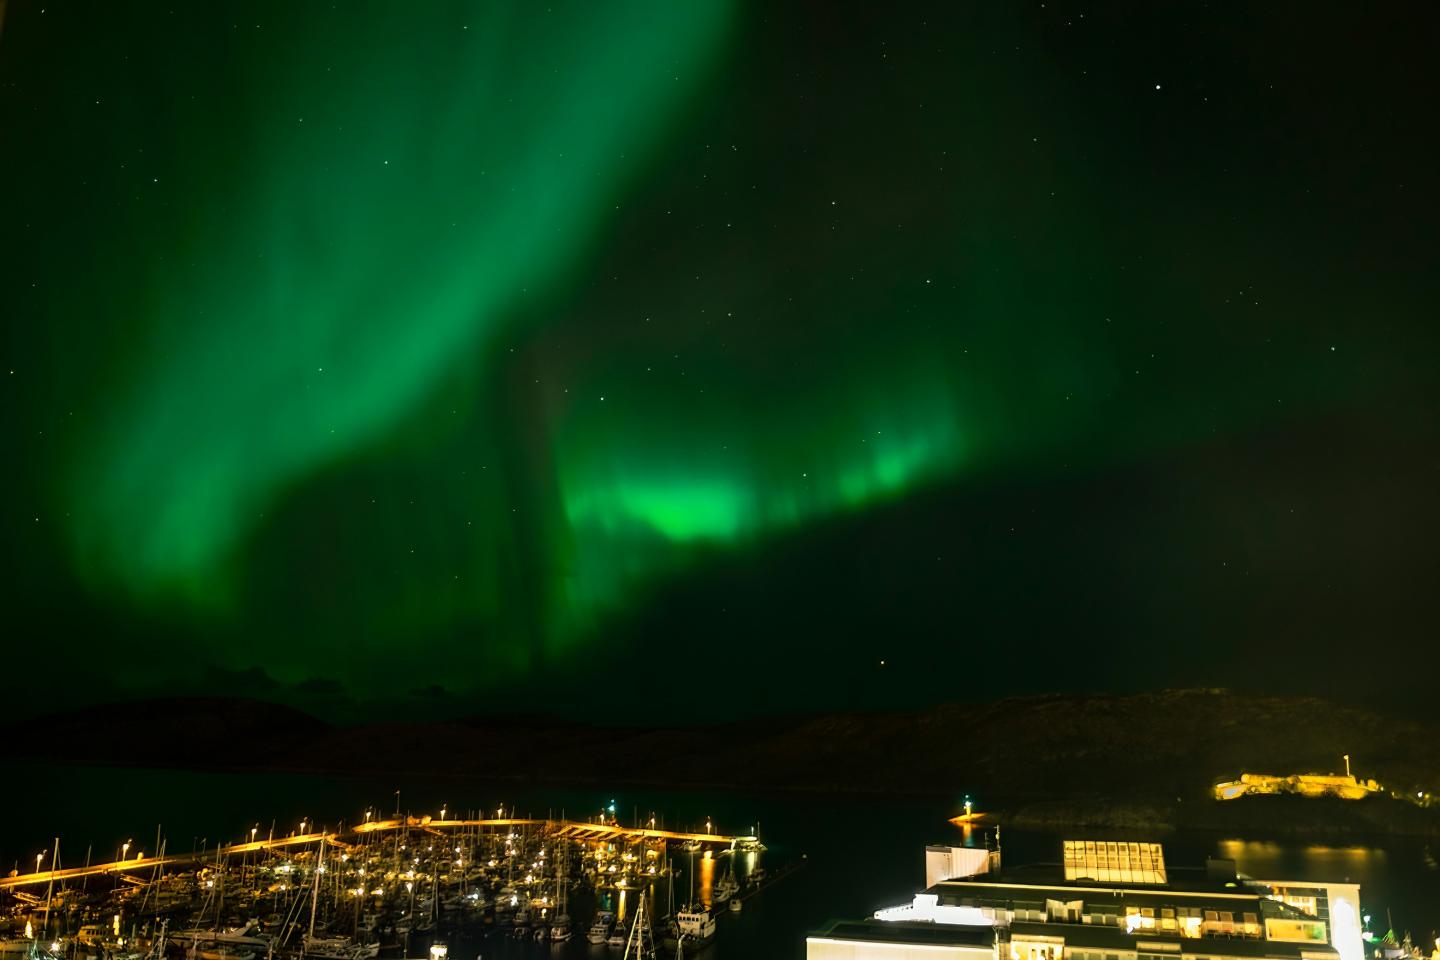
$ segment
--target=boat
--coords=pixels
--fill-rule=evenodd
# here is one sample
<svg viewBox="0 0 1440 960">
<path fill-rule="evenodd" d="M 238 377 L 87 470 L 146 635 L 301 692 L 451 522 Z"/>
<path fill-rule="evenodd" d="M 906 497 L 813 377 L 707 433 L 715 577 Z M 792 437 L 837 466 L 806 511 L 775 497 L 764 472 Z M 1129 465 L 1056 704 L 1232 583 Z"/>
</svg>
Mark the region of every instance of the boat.
<svg viewBox="0 0 1440 960">
<path fill-rule="evenodd" d="M 614 927 L 607 941 L 608 945 L 612 947 L 625 947 L 628 933 L 627 924 L 623 921 L 619 921 Z"/>
<path fill-rule="evenodd" d="M 642 896 L 638 901 L 635 915 L 632 920 L 629 932 L 625 940 L 622 960 L 657 960 L 653 935 L 646 910 L 646 898 Z"/>
<path fill-rule="evenodd" d="M 607 911 L 599 912 L 587 934 L 587 940 L 593 944 L 602 944 L 607 942 L 614 924 L 613 914 Z"/>
<path fill-rule="evenodd" d="M 564 942 L 569 940 L 572 935 L 572 926 L 570 917 L 566 914 L 560 914 L 554 921 L 550 928 L 550 939 L 554 942 Z"/>
<path fill-rule="evenodd" d="M 739 890 L 739 885 L 731 871 L 727 870 L 715 887 L 712 893 L 712 904 L 717 908 L 727 903 Z"/>
<path fill-rule="evenodd" d="M 63 944 L 57 941 L 48 944 L 39 942 L 33 938 L 0 939 L 0 956 L 8 960 L 59 960 Z"/>
<path fill-rule="evenodd" d="M 739 897 L 735 897 L 729 900 L 728 907 L 729 911 L 737 913 L 743 911 L 742 902 Z"/>
<path fill-rule="evenodd" d="M 303 943 L 302 952 L 303 956 L 325 960 L 374 960 L 380 953 L 379 943 L 365 944 L 355 944 L 345 937 L 329 938 L 311 938 L 307 937 Z"/>
<path fill-rule="evenodd" d="M 256 955 L 254 951 L 244 950 L 228 947 L 205 947 L 197 944 L 192 946 L 186 953 L 187 958 L 203 960 L 255 960 Z"/>
<path fill-rule="evenodd" d="M 248 925 L 240 931 L 190 930 L 173 932 L 169 934 L 170 941 L 186 949 L 197 948 L 202 951 L 267 952 L 273 942 L 267 937 L 250 935 L 249 931 L 254 928 Z"/>
<path fill-rule="evenodd" d="M 703 949 L 714 941 L 717 929 L 717 922 L 713 913 L 702 905 L 696 904 L 681 910 L 677 913 L 665 941 L 667 948 L 678 946 L 687 951 Z"/>
</svg>

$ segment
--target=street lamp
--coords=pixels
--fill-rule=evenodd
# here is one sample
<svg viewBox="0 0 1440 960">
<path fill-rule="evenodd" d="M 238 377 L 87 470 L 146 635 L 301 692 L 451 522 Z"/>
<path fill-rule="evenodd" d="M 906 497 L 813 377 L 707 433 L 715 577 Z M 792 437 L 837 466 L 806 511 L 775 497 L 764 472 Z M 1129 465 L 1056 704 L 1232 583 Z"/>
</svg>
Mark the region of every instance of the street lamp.
<svg viewBox="0 0 1440 960">
<path fill-rule="evenodd" d="M 42 852 L 36 855 L 36 866 L 35 871 L 37 874 L 40 870 L 41 864 L 45 856 L 45 852 Z"/>
<path fill-rule="evenodd" d="M 128 840 L 122 844 L 122 862 L 128 855 L 128 850 L 133 842 L 132 840 Z"/>
</svg>

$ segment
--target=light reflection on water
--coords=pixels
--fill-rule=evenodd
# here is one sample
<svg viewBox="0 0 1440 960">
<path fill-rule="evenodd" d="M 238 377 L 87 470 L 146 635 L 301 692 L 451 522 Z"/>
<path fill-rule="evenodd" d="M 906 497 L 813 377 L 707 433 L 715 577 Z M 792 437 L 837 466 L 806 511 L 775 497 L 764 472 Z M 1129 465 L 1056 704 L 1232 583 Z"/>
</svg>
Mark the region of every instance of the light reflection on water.
<svg viewBox="0 0 1440 960">
<path fill-rule="evenodd" d="M 698 898 L 707 909 L 712 905 L 711 894 L 716 862 L 711 856 L 711 852 L 706 850 L 698 864 L 697 882 L 699 886 Z"/>
<path fill-rule="evenodd" d="M 1333 846 L 1318 843 L 1283 845 L 1277 842 L 1233 839 L 1224 839 L 1217 842 L 1217 856 L 1234 860 L 1239 871 L 1249 876 L 1261 879 L 1288 879 L 1329 880 L 1360 883 L 1362 887 L 1383 881 L 1389 865 L 1388 853 L 1382 848 L 1359 845 Z"/>
</svg>

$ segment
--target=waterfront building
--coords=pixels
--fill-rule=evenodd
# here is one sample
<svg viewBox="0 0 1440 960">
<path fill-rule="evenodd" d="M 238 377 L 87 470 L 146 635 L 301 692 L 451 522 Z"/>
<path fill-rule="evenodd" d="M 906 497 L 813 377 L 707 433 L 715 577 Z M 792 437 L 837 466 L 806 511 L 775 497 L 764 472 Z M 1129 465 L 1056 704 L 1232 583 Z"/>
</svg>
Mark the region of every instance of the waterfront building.
<svg viewBox="0 0 1440 960">
<path fill-rule="evenodd" d="M 868 920 L 834 923 L 807 938 L 807 960 L 1362 960 L 1358 884 L 1252 880 L 1237 873 L 1233 860 L 1211 860 L 1202 868 L 1177 868 L 1166 864 L 1160 844 L 1065 840 L 1059 862 L 1003 869 L 997 850 L 979 856 L 962 848 L 928 847 L 926 858 L 928 888 L 905 905 L 879 910 Z M 947 875 L 946 862 L 968 872 Z"/>
</svg>

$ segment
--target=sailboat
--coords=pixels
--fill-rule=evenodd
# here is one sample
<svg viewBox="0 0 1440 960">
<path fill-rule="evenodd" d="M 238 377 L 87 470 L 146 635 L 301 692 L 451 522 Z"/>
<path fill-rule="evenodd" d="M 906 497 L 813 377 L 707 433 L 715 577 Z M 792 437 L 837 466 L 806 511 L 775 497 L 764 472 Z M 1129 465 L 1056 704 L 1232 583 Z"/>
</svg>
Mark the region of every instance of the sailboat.
<svg viewBox="0 0 1440 960">
<path fill-rule="evenodd" d="M 561 942 L 569 940 L 572 934 L 572 922 L 567 910 L 568 898 L 568 872 L 569 862 L 568 841 L 562 839 L 560 858 L 556 866 L 557 914 L 553 919 L 548 935 L 552 941 Z"/>
<path fill-rule="evenodd" d="M 646 897 L 643 891 L 638 898 L 637 911 L 631 923 L 622 960 L 655 960 L 656 956 L 654 939 L 646 909 Z"/>
</svg>

